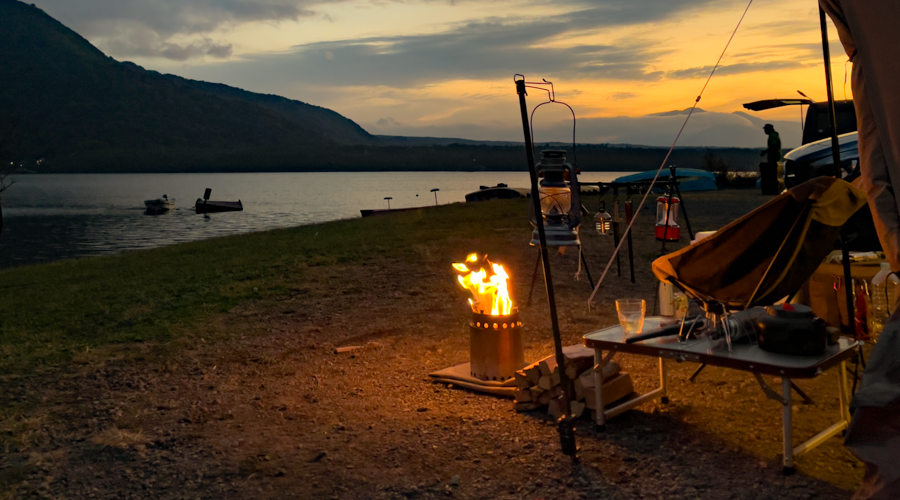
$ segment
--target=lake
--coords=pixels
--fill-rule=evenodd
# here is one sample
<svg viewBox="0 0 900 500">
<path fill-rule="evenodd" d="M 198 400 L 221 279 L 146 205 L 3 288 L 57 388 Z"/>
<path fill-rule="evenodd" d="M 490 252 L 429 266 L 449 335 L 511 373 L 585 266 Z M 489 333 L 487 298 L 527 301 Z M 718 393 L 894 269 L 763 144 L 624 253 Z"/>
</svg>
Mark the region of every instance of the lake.
<svg viewBox="0 0 900 500">
<path fill-rule="evenodd" d="M 464 195 L 483 185 L 492 186 L 502 182 L 512 187 L 530 187 L 528 172 L 405 172 L 329 173 L 312 173 L 123 174 L 20 175 L 16 183 L 2 195 L 4 225 L 0 241 L 0 268 L 42 263 L 68 258 L 119 253 L 123 251 L 155 247 L 219 236 L 359 217 L 361 209 L 389 208 L 386 197 L 391 197 L 390 209 L 434 205 L 436 193 L 438 204 L 464 202 Z M 201 198 L 206 187 L 212 189 L 211 200 L 242 201 L 244 212 L 196 214 L 192 208 L 197 198 Z M 176 209 L 157 215 L 146 214 L 143 201 L 160 197 L 165 194 L 176 202 Z M 590 172 L 580 175 L 581 182 L 610 181 L 629 172 Z"/>
</svg>

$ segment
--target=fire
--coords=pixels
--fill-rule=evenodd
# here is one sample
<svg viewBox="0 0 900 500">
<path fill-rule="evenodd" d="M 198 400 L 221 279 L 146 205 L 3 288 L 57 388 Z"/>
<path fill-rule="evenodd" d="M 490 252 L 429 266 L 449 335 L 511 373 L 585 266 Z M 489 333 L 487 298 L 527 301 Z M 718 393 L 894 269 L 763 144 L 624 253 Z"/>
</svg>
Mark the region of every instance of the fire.
<svg viewBox="0 0 900 500">
<path fill-rule="evenodd" d="M 510 315 L 513 306 L 508 291 L 508 284 L 509 276 L 502 265 L 490 262 L 485 255 L 482 259 L 474 253 L 469 255 L 464 263 L 453 263 L 454 269 L 459 273 L 458 280 L 463 287 L 472 293 L 473 297 L 469 299 L 473 312 L 485 314 L 490 309 L 490 316 Z M 472 269 L 479 267 L 477 271 Z"/>
</svg>

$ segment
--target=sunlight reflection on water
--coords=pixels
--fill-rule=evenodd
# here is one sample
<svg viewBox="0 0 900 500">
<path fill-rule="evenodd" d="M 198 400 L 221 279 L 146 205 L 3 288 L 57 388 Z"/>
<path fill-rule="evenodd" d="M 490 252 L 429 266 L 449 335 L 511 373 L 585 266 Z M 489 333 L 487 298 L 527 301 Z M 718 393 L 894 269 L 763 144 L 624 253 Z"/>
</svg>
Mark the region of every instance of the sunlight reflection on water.
<svg viewBox="0 0 900 500">
<path fill-rule="evenodd" d="M 377 172 L 372 173 L 245 173 L 223 174 L 110 174 L 22 175 L 14 186 L 2 194 L 4 225 L 0 242 L 0 268 L 49 262 L 61 259 L 110 254 L 234 234 L 358 217 L 361 209 L 387 208 L 385 197 L 392 197 L 391 209 L 435 205 L 433 187 L 440 190 L 437 194 L 439 204 L 462 202 L 465 195 L 483 185 L 493 186 L 502 181 L 513 187 L 529 187 L 528 172 Z M 207 187 L 212 188 L 211 199 L 229 201 L 242 200 L 244 212 L 196 214 L 192 207 Z M 157 198 L 163 194 L 176 201 L 176 209 L 159 215 L 146 214 L 142 200 Z M 581 176 L 583 181 L 602 181 L 611 180 L 626 173 L 589 172 Z"/>
</svg>

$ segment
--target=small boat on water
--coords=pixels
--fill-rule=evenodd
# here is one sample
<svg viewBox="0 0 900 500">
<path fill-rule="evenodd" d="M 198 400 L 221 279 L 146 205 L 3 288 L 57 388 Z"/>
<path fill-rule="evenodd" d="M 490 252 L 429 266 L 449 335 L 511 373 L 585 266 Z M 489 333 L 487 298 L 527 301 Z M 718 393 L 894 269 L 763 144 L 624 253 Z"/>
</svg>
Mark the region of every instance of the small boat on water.
<svg viewBox="0 0 900 500">
<path fill-rule="evenodd" d="M 198 198 L 195 204 L 195 209 L 197 213 L 211 213 L 237 211 L 242 211 L 243 209 L 242 202 L 239 200 L 235 202 L 225 201 L 210 201 L 211 189 L 208 187 L 205 191 L 203 198 Z"/>
<path fill-rule="evenodd" d="M 175 201 L 169 199 L 165 193 L 161 198 L 149 200 L 144 200 L 145 206 L 147 211 L 152 212 L 158 212 L 167 211 L 175 208 Z"/>
<path fill-rule="evenodd" d="M 213 213 L 218 212 L 239 211 L 243 210 L 242 202 L 239 200 L 235 202 L 221 201 L 213 201 L 201 199 L 197 199 L 195 206 L 196 213 Z"/>
<path fill-rule="evenodd" d="M 697 169 L 679 168 L 676 173 L 679 184 L 679 189 L 681 192 L 688 191 L 694 191 L 717 190 L 716 177 L 712 172 Z M 656 170 L 650 170 L 620 177 L 613 181 L 619 183 L 624 183 L 646 181 L 651 181 L 656 174 Z M 668 171 L 664 171 L 660 175 L 659 179 L 664 180 L 669 178 Z"/>
<path fill-rule="evenodd" d="M 480 186 L 479 190 L 465 195 L 466 202 L 484 201 L 494 199 L 507 199 L 526 198 L 530 196 L 530 190 L 525 188 L 510 188 L 506 183 L 500 183 L 492 187 L 484 186 Z"/>
</svg>

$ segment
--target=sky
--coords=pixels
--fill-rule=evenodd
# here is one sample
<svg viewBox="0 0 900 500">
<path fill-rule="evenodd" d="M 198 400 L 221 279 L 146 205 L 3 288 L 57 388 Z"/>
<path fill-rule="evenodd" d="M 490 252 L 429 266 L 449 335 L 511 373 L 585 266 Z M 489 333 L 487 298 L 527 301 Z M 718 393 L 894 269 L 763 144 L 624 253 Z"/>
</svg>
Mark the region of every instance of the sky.
<svg viewBox="0 0 900 500">
<path fill-rule="evenodd" d="M 691 108 L 749 1 L 745 0 L 496 0 L 33 0 L 37 6 L 119 61 L 131 61 L 152 70 L 290 98 L 335 110 L 374 134 L 458 138 L 477 140 L 522 141 L 523 133 L 513 74 L 524 74 L 529 82 L 552 81 L 556 99 L 574 109 L 578 143 L 620 143 L 670 146 L 686 117 L 672 112 Z M 777 97 L 796 98 L 798 89 L 817 101 L 827 97 L 816 0 L 755 0 L 701 100 L 677 144 L 685 146 L 765 147 L 762 124 L 773 122 L 787 148 L 800 145 L 800 110 L 795 106 L 760 112 L 744 112 L 741 103 Z M 534 113 L 534 141 L 572 141 L 572 113 L 563 105 L 546 105 Z M 836 98 L 852 98 L 846 76 L 851 68 L 829 21 Z M 547 99 L 547 93 L 531 88 L 527 99 L 530 109 Z"/>
</svg>

